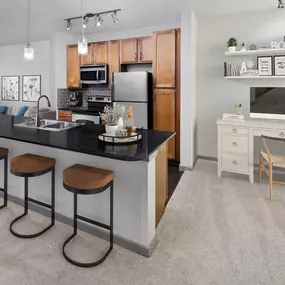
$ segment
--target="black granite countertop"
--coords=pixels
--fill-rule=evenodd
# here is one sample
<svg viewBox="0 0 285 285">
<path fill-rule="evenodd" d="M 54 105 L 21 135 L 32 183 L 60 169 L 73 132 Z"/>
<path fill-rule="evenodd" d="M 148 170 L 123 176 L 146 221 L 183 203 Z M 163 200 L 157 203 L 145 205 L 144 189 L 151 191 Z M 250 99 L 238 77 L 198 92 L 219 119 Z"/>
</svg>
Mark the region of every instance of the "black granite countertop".
<svg viewBox="0 0 285 285">
<path fill-rule="evenodd" d="M 0 115 L 0 137 L 24 142 L 76 152 L 109 158 L 118 160 L 133 161 L 147 160 L 150 155 L 155 152 L 158 148 L 176 134 L 174 133 L 150 130 L 142 130 L 143 139 L 136 144 L 126 145 L 108 145 L 98 140 L 98 135 L 105 132 L 105 127 L 101 125 L 85 125 L 72 129 L 56 132 L 45 130 L 34 129 L 19 127 L 14 125 L 25 121 L 27 118 L 5 115 Z"/>
</svg>

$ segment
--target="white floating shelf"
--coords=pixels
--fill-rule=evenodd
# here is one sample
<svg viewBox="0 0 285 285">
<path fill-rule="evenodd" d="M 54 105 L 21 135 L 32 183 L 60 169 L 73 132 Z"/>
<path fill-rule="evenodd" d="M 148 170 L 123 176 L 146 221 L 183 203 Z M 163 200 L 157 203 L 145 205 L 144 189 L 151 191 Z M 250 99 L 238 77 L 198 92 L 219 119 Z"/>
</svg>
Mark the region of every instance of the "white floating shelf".
<svg viewBox="0 0 285 285">
<path fill-rule="evenodd" d="M 236 80 L 251 79 L 281 79 L 285 80 L 285 76 L 228 76 L 226 77 L 225 78 L 225 79 L 229 79 L 233 80 L 232 79 Z"/>
<path fill-rule="evenodd" d="M 269 50 L 255 50 L 243 51 L 229 52 L 225 52 L 225 56 L 248 56 L 252 55 L 252 56 L 273 55 L 284 55 L 285 53 L 285 49 L 271 49 Z"/>
</svg>

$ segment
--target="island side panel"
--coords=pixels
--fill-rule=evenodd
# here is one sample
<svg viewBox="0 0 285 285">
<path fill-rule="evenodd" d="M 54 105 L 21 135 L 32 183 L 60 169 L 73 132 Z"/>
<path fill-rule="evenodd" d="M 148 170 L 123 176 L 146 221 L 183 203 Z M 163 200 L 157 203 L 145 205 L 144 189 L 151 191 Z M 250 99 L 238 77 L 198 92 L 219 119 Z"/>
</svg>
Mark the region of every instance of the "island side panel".
<svg viewBox="0 0 285 285">
<path fill-rule="evenodd" d="M 167 201 L 168 197 L 168 156 L 167 145 L 165 142 L 165 144 L 161 146 L 157 152 L 156 161 L 156 182 L 155 180 L 156 188 L 156 225 L 157 227 L 165 211 L 165 202 Z"/>
<path fill-rule="evenodd" d="M 64 216 L 71 218 L 73 217 L 73 194 L 64 189 L 62 183 L 62 173 L 64 169 L 76 163 L 84 164 L 114 171 L 115 175 L 114 186 L 114 234 L 126 240 L 139 245 L 147 249 L 155 236 L 155 154 L 148 162 L 144 161 L 130 162 L 111 159 L 53 148 L 1 138 L 0 139 L 0 146 L 9 148 L 9 167 L 11 158 L 26 153 L 31 153 L 51 157 L 56 159 L 56 212 Z M 96 195 L 78 196 L 78 205 L 79 214 L 106 224 L 109 224 L 109 189 L 104 192 Z M 46 203 L 50 203 L 50 188 L 51 178 L 50 173 L 46 175 L 29 179 L 29 193 L 30 197 Z M 8 190 L 9 194 L 17 197 L 23 199 L 24 195 L 24 180 L 9 173 Z M 3 163 L 0 162 L 0 180 L 3 181 Z"/>
</svg>

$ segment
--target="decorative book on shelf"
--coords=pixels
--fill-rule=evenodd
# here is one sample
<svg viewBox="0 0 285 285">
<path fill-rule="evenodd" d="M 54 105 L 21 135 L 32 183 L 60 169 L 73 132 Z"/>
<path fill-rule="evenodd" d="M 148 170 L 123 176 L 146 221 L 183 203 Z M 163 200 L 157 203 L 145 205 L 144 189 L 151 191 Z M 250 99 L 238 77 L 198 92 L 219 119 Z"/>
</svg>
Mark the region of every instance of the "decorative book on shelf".
<svg viewBox="0 0 285 285">
<path fill-rule="evenodd" d="M 234 76 L 239 76 L 238 70 L 236 64 L 234 63 L 230 63 L 224 62 L 224 75 L 225 77 Z"/>
<path fill-rule="evenodd" d="M 245 120 L 244 115 L 238 115 L 234 114 L 224 113 L 222 119 L 223 120 L 239 121 L 243 121 Z"/>
</svg>

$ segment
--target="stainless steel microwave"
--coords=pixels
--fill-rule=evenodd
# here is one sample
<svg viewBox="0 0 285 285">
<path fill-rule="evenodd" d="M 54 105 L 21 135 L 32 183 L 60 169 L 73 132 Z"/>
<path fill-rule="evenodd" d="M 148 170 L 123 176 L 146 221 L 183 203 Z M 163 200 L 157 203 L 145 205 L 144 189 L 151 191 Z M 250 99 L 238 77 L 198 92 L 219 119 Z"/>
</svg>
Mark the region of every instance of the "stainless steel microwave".
<svg viewBox="0 0 285 285">
<path fill-rule="evenodd" d="M 81 66 L 80 69 L 80 82 L 83 84 L 108 84 L 108 65 L 88 65 L 86 66 Z"/>
</svg>

